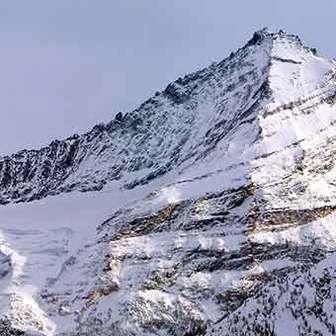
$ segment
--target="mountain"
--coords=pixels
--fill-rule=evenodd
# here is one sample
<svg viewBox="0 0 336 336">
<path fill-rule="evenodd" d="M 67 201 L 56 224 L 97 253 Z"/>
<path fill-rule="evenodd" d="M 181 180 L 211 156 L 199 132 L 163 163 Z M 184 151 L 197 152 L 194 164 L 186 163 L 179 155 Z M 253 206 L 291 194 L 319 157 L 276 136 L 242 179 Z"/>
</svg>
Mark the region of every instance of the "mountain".
<svg viewBox="0 0 336 336">
<path fill-rule="evenodd" d="M 25 150 L 0 159 L 0 291 L 0 335 L 98 335 L 129 336 L 334 335 L 336 322 L 336 231 L 334 227 L 336 204 L 336 170 L 334 166 L 336 131 L 336 61 L 321 58 L 315 49 L 304 46 L 299 37 L 284 32 L 272 33 L 265 29 L 254 34 L 247 44 L 222 61 L 175 81 L 130 113 L 117 115 L 111 123 L 97 125 L 90 132 L 53 143 L 39 150 Z"/>
</svg>

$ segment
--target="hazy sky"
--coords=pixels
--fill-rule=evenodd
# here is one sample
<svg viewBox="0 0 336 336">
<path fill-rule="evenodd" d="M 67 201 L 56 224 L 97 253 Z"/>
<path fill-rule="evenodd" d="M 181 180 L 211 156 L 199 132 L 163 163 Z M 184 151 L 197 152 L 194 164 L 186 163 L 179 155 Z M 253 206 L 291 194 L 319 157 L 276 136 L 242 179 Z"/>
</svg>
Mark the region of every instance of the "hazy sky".
<svg viewBox="0 0 336 336">
<path fill-rule="evenodd" d="M 36 0 L 24 1 L 0 1 L 0 116 L 0 153 L 7 153 L 23 148 L 32 148 L 48 144 L 52 139 L 67 137 L 73 133 L 86 131 L 99 121 L 108 121 L 119 111 L 126 112 L 135 108 L 155 91 L 163 89 L 169 82 L 180 76 L 225 58 L 231 51 L 243 45 L 254 31 L 266 26 L 274 30 L 282 29 L 299 34 L 306 44 L 318 48 L 323 55 L 336 57 L 336 0 L 258 0 L 252 1 L 228 0 L 86 0 Z"/>
</svg>

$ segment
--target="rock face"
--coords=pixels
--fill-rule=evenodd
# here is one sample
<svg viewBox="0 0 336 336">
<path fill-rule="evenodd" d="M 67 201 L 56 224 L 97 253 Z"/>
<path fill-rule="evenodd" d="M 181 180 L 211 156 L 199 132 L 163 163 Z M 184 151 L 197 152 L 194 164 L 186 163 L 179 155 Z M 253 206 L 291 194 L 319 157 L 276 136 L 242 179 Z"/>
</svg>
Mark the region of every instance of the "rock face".
<svg viewBox="0 0 336 336">
<path fill-rule="evenodd" d="M 96 222 L 96 236 L 77 247 L 77 255 L 68 255 L 58 275 L 46 282 L 39 281 L 32 297 L 43 311 L 40 315 L 12 298 L 10 290 L 6 299 L 10 307 L 3 313 L 10 328 L 44 335 L 113 335 L 117 336 L 154 335 L 188 336 L 275 335 L 335 335 L 336 315 L 336 230 L 335 226 L 336 194 L 336 169 L 334 165 L 336 132 L 336 61 L 319 58 L 315 49 L 305 47 L 297 36 L 282 32 L 274 33 L 263 30 L 254 34 L 251 40 L 228 58 L 205 69 L 179 79 L 141 105 L 138 109 L 125 115 L 120 114 L 109 124 L 96 126 L 86 134 L 55 142 L 38 151 L 24 151 L 0 159 L 0 201 L 5 207 L 19 207 L 10 203 L 26 202 L 77 191 L 98 194 L 117 190 L 121 198 L 132 198 L 133 202 L 115 207 L 104 219 Z M 0 279 L 8 277 L 12 265 L 7 246 L 0 255 Z M 15 283 L 16 289 L 21 287 L 20 276 Z"/>
</svg>

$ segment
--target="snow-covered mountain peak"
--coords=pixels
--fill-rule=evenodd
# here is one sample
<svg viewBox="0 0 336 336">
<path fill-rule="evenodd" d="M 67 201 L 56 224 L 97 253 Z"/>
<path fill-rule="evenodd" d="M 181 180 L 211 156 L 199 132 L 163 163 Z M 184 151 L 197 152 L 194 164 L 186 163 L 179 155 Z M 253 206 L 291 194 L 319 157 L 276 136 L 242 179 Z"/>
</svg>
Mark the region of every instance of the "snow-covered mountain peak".
<svg viewBox="0 0 336 336">
<path fill-rule="evenodd" d="M 80 336 L 94 333 L 100 336 L 230 336 L 335 334 L 336 270 L 334 266 L 336 246 L 335 216 L 336 202 L 336 172 L 334 168 L 336 123 L 336 79 L 335 62 L 318 57 L 314 49 L 305 47 L 297 36 L 282 32 L 272 33 L 265 29 L 258 32 L 241 48 L 222 61 L 176 80 L 131 112 L 117 115 L 110 123 L 97 125 L 87 133 L 56 141 L 39 150 L 25 150 L 0 159 L 0 311 L 0 332 L 12 335 Z"/>
<path fill-rule="evenodd" d="M 250 40 L 246 44 L 246 46 L 256 45 L 261 44 L 268 40 L 277 41 L 281 41 L 283 45 L 287 44 L 292 46 L 298 49 L 304 49 L 308 52 L 312 52 L 314 54 L 318 53 L 316 49 L 311 47 L 305 46 L 300 37 L 297 35 L 280 30 L 276 32 L 272 31 L 267 27 L 262 29 L 255 32 Z"/>
</svg>

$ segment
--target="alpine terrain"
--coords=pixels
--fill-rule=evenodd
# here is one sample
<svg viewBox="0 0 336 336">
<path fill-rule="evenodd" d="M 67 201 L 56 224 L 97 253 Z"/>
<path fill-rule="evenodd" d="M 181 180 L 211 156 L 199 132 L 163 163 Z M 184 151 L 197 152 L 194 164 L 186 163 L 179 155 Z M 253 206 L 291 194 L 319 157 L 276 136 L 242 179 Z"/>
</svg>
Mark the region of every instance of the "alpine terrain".
<svg viewBox="0 0 336 336">
<path fill-rule="evenodd" d="M 321 58 L 315 49 L 304 46 L 299 37 L 282 32 L 272 33 L 265 29 L 255 33 L 246 45 L 220 62 L 176 80 L 132 112 L 118 115 L 110 123 L 97 125 L 90 132 L 60 141 L 56 140 L 40 150 L 24 150 L 0 159 L 0 335 L 69 336 L 93 335 L 104 336 L 259 336 L 336 335 L 336 61 Z"/>
</svg>

